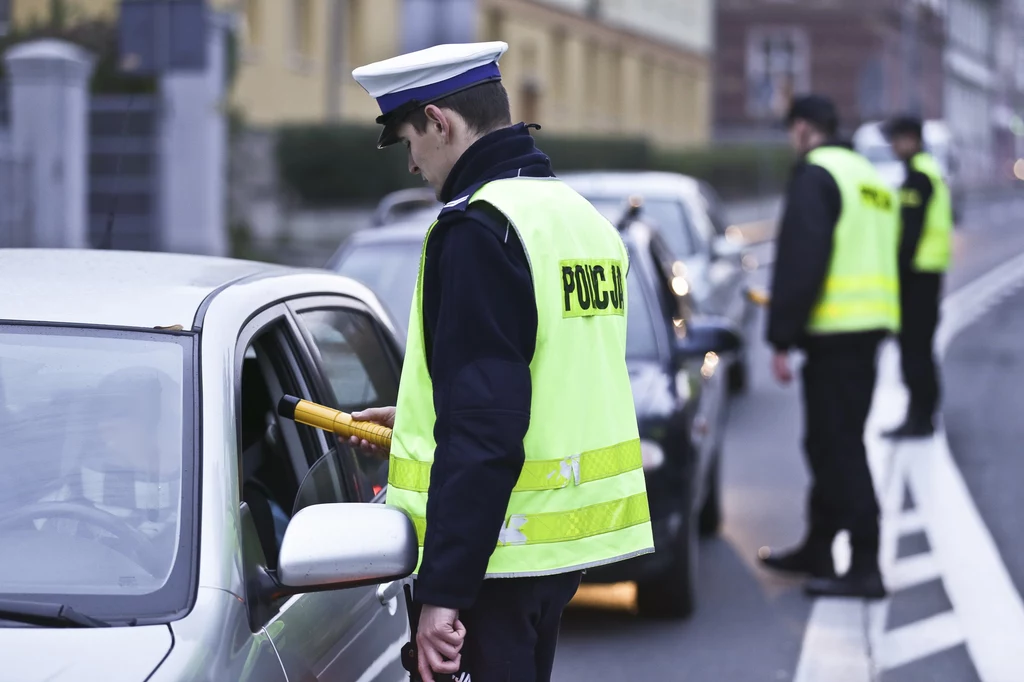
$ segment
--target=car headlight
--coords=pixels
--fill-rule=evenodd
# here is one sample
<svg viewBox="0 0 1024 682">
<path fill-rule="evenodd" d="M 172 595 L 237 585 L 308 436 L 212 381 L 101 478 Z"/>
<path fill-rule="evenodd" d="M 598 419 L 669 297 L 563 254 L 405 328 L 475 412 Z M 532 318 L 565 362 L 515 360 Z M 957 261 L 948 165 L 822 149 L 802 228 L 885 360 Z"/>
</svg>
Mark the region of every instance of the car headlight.
<svg viewBox="0 0 1024 682">
<path fill-rule="evenodd" d="M 642 465 L 644 470 L 650 470 L 659 468 L 664 462 L 664 452 L 661 446 L 655 442 L 645 439 L 640 441 L 641 447 Z"/>
</svg>

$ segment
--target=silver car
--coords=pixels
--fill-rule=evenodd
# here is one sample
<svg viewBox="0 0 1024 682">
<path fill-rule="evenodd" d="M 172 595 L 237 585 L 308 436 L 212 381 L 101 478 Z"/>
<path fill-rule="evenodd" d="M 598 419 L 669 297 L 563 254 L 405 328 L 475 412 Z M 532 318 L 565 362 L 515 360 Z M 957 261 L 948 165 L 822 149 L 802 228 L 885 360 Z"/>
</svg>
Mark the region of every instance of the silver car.
<svg viewBox="0 0 1024 682">
<path fill-rule="evenodd" d="M 193 680 L 283 682 L 334 680 L 398 682 L 406 678 L 399 652 L 410 636 L 403 586 L 417 559 L 415 531 L 405 514 L 382 504 L 387 462 L 350 449 L 331 435 L 278 417 L 277 404 L 288 394 L 350 410 L 396 402 L 399 356 L 391 324 L 374 295 L 357 282 L 320 270 L 299 270 L 249 262 L 184 255 L 62 250 L 0 250 L 0 481 L 0 681 L 128 682 Z"/>
</svg>

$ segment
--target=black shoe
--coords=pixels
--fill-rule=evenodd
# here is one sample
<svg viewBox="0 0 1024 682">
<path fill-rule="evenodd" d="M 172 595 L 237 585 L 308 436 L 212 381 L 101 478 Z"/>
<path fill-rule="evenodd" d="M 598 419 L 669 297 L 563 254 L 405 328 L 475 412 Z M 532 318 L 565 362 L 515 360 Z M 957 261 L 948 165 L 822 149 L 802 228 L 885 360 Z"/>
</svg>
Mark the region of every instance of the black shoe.
<svg viewBox="0 0 1024 682">
<path fill-rule="evenodd" d="M 818 596 L 857 598 L 874 600 L 886 598 L 887 594 L 880 572 L 869 572 L 871 573 L 853 574 L 849 573 L 841 577 L 811 578 L 804 584 L 804 590 L 807 595 Z"/>
<path fill-rule="evenodd" d="M 836 576 L 830 546 L 826 546 L 819 550 L 811 550 L 805 545 L 784 554 L 763 546 L 758 552 L 759 559 L 764 566 L 775 571 L 793 575 L 830 578 Z"/>
<path fill-rule="evenodd" d="M 908 418 L 904 423 L 893 429 L 883 432 L 882 436 L 888 439 L 892 439 L 896 440 L 903 439 L 926 438 L 932 436 L 935 430 L 934 425 L 931 418 Z"/>
</svg>

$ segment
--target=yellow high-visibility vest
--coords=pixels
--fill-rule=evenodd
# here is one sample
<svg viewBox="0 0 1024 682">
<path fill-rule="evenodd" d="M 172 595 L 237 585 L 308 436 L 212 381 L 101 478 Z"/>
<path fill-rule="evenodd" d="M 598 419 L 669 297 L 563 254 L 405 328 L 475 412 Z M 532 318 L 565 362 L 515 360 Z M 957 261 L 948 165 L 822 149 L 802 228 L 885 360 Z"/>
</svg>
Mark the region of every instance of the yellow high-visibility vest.
<svg viewBox="0 0 1024 682">
<path fill-rule="evenodd" d="M 932 193 L 925 211 L 923 228 L 913 260 L 913 270 L 920 272 L 942 273 L 948 269 L 951 258 L 951 242 L 954 223 L 950 191 L 942 176 L 940 167 L 931 155 L 921 152 L 911 159 L 911 167 L 927 176 L 931 182 Z M 905 201 L 912 201 L 913 197 L 902 196 Z"/>
<path fill-rule="evenodd" d="M 521 240 L 530 265 L 538 315 L 536 349 L 530 367 L 532 387 L 531 419 L 524 441 L 525 465 L 513 491 L 485 577 L 509 577 L 553 574 L 610 563 L 653 551 L 653 540 L 637 423 L 625 357 L 628 253 L 616 229 L 581 196 L 557 179 L 516 178 L 489 182 L 467 199 L 468 203 L 485 202 L 500 210 Z M 411 311 L 390 458 L 387 503 L 406 511 L 416 526 L 422 560 L 429 483 L 435 448 L 433 391 L 424 348 L 422 306 L 425 241 Z"/>
<path fill-rule="evenodd" d="M 870 162 L 860 154 L 841 147 L 829 146 L 813 150 L 806 156 L 809 163 L 820 166 L 830 173 L 838 186 L 841 197 L 841 212 L 834 231 L 832 255 L 823 289 L 812 311 L 808 329 L 810 334 L 822 334 L 878 330 L 898 331 L 900 326 L 898 259 L 900 232 L 899 205 L 894 193 L 887 188 Z"/>
</svg>

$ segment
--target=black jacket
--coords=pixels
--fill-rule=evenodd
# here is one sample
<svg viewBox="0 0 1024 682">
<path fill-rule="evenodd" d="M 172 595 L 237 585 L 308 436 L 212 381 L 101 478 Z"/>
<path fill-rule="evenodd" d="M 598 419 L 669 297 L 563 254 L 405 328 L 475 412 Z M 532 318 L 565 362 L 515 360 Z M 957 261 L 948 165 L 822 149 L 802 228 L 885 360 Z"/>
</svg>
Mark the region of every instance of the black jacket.
<svg viewBox="0 0 1024 682">
<path fill-rule="evenodd" d="M 834 230 L 841 211 L 841 196 L 838 186 L 828 171 L 819 166 L 811 165 L 803 157 L 793 166 L 786 193 L 785 208 L 776 243 L 776 252 L 771 289 L 771 299 L 767 329 L 767 340 L 778 352 L 804 345 L 807 325 L 827 274 L 832 251 Z"/>
<path fill-rule="evenodd" d="M 530 370 L 537 330 L 537 310 L 527 257 L 515 233 L 496 210 L 461 204 L 443 209 L 427 244 L 423 288 L 423 307 L 427 361 L 434 392 L 436 450 L 432 467 L 423 560 L 416 584 L 416 599 L 418 603 L 463 609 L 473 604 L 498 537 L 510 497 L 525 460 L 523 441 L 530 422 L 531 388 Z M 552 177 L 550 159 L 536 148 L 527 126 L 520 124 L 488 134 L 471 146 L 457 162 L 443 188 L 441 200 L 447 204 L 469 195 L 487 181 L 517 176 Z"/>
<path fill-rule="evenodd" d="M 917 195 L 917 201 L 905 203 L 901 206 L 902 233 L 899 257 L 900 270 L 901 276 L 905 276 L 912 271 L 912 265 L 923 230 L 925 214 L 933 193 L 932 183 L 928 176 L 923 173 L 912 168 L 910 161 L 905 164 L 906 174 L 902 189 Z"/>
</svg>

